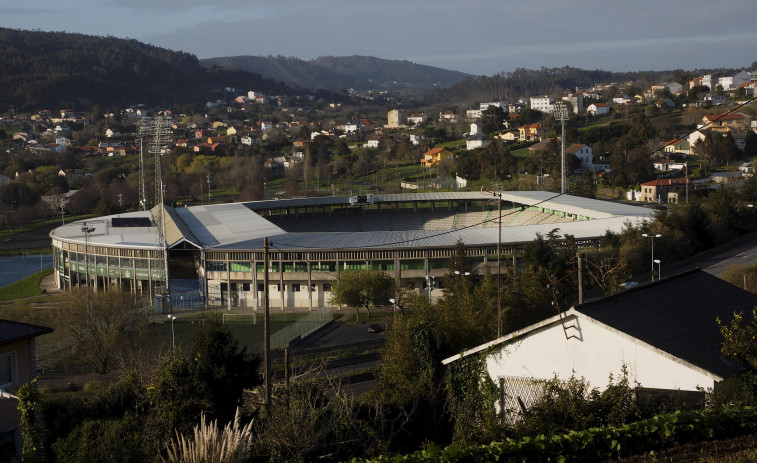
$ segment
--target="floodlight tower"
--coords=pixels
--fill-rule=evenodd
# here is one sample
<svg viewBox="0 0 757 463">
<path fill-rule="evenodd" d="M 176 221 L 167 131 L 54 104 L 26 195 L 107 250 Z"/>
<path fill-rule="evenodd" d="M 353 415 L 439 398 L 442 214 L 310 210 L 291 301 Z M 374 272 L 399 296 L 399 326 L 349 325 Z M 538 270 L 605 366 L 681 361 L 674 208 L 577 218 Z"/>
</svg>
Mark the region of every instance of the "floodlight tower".
<svg viewBox="0 0 757 463">
<path fill-rule="evenodd" d="M 569 118 L 567 105 L 563 101 L 555 103 L 553 112 L 555 119 L 561 121 L 561 194 L 566 194 L 566 170 L 565 147 L 565 120 Z"/>
<path fill-rule="evenodd" d="M 162 175 L 161 158 L 167 147 L 172 134 L 171 124 L 172 124 L 170 117 L 162 116 L 158 116 L 150 121 L 150 151 L 155 157 L 155 205 L 159 206 L 156 211 L 156 224 L 158 232 L 158 246 L 163 252 L 163 258 L 164 294 L 166 301 L 170 301 L 168 282 L 168 258 L 167 245 L 165 239 L 165 217 L 164 194 L 164 185 L 162 179 Z"/>
<path fill-rule="evenodd" d="M 147 118 L 144 118 L 139 121 L 137 128 L 137 136 L 140 146 L 140 157 L 139 162 L 140 167 L 139 188 L 139 208 L 143 211 L 145 211 L 147 206 L 147 201 L 145 187 L 144 149 L 145 140 L 150 134 L 150 124 L 151 120 Z"/>
</svg>

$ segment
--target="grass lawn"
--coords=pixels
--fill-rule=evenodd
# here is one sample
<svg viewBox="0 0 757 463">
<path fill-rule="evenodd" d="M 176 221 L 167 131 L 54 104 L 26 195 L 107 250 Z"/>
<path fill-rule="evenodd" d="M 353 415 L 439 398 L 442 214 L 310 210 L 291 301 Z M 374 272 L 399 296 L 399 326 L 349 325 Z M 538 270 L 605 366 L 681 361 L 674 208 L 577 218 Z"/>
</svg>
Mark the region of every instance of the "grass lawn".
<svg viewBox="0 0 757 463">
<path fill-rule="evenodd" d="M 7 301 L 20 298 L 25 298 L 37 296 L 42 296 L 42 291 L 39 287 L 41 280 L 45 277 L 53 273 L 53 267 L 31 275 L 28 277 L 4 287 L 0 288 L 0 301 Z"/>
<path fill-rule="evenodd" d="M 257 314 L 257 323 L 253 323 L 251 316 L 245 318 L 245 322 L 235 322 L 224 324 L 239 341 L 240 346 L 246 346 L 248 353 L 254 353 L 253 349 L 263 341 L 263 312 Z M 192 340 L 202 322 L 203 314 L 199 313 L 179 317 L 174 322 L 174 330 L 177 346 L 185 352 L 190 352 Z M 273 334 L 307 315 L 307 312 L 285 313 L 272 313 L 270 315 L 270 330 Z M 166 317 L 165 321 L 154 323 L 150 326 L 153 338 L 158 342 L 164 342 L 170 345 L 172 336 L 171 323 Z M 215 312 L 204 315 L 216 316 Z"/>
<path fill-rule="evenodd" d="M 512 156 L 518 158 L 526 158 L 529 156 L 529 152 L 528 148 L 523 148 L 512 151 L 511 152 Z"/>
</svg>

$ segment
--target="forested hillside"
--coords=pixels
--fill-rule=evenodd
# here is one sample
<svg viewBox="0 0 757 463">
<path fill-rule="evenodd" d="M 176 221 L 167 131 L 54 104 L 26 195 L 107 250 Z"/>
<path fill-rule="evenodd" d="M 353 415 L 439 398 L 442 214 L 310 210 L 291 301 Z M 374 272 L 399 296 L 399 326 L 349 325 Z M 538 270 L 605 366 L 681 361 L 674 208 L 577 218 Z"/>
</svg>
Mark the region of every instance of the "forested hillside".
<svg viewBox="0 0 757 463">
<path fill-rule="evenodd" d="M 513 101 L 520 97 L 539 95 L 553 95 L 568 89 L 579 87 L 587 88 L 599 83 L 623 83 L 631 81 L 641 84 L 642 87 L 672 79 L 688 79 L 689 75 L 681 71 L 614 72 L 599 70 L 585 70 L 567 66 L 560 68 L 542 68 L 538 70 L 532 70 L 520 68 L 512 72 L 496 74 L 490 77 L 482 76 L 466 79 L 448 88 L 440 88 L 428 93 L 428 103 L 452 103 L 493 100 Z"/>
<path fill-rule="evenodd" d="M 79 104 L 87 105 L 95 103 L 103 105 L 138 103 L 153 104 L 201 102 L 221 95 L 224 87 L 230 86 L 279 94 L 292 93 L 288 87 L 250 72 L 203 67 L 194 55 L 151 46 L 134 40 L 55 32 L 28 31 L 0 28 L 0 105 L 32 109 L 64 105 L 74 108 Z"/>
<path fill-rule="evenodd" d="M 359 91 L 368 90 L 424 90 L 437 86 L 446 87 L 454 84 L 469 76 L 468 74 L 414 63 L 402 60 L 389 60 L 366 56 L 348 56 L 344 57 L 326 56 L 307 61 L 298 58 L 278 56 L 235 56 L 205 59 L 200 62 L 207 66 L 217 65 L 229 68 L 236 68 L 258 73 L 266 77 L 300 88 L 339 90 L 343 88 L 352 88 Z"/>
</svg>

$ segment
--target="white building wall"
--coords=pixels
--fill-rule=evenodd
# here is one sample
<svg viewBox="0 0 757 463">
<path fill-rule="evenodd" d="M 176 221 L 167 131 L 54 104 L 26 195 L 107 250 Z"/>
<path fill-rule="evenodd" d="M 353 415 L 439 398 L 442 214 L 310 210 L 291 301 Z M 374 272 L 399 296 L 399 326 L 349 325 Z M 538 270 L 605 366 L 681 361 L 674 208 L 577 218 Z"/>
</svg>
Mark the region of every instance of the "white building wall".
<svg viewBox="0 0 757 463">
<path fill-rule="evenodd" d="M 583 316 L 566 320 L 566 326 L 577 326 L 566 331 L 573 338 L 567 339 L 560 323 L 550 325 L 508 345 L 501 351 L 487 357 L 487 371 L 496 384 L 497 378 L 511 376 L 550 380 L 555 376 L 565 380 L 573 376 L 585 378 L 592 388 L 596 387 L 602 390 L 606 388 L 610 373 L 617 379 L 623 365 L 627 365 L 630 383 L 638 382 L 642 387 L 665 389 L 695 390 L 699 387 L 709 388 L 714 386 L 714 378 L 702 370 L 685 364 L 660 351 L 633 339 L 622 333 L 604 327 Z"/>
</svg>

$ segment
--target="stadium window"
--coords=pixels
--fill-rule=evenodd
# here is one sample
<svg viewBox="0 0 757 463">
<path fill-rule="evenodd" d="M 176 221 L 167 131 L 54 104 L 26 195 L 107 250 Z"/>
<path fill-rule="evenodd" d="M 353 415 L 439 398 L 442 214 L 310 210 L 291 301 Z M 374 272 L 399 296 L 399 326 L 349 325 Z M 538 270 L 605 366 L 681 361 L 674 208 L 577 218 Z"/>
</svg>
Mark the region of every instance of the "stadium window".
<svg viewBox="0 0 757 463">
<path fill-rule="evenodd" d="M 242 286 L 242 291 L 249 292 L 250 290 L 250 283 L 243 283 Z"/>
<path fill-rule="evenodd" d="M 310 287 L 311 291 L 316 291 L 316 284 L 311 284 Z"/>
<path fill-rule="evenodd" d="M 323 291 L 326 292 L 330 292 L 331 290 L 331 285 L 326 283 L 324 283 L 323 286 Z"/>
<path fill-rule="evenodd" d="M 300 284 L 296 283 L 293 283 L 292 286 L 292 291 L 295 292 L 300 292 Z"/>
<path fill-rule="evenodd" d="M 228 286 L 226 282 L 222 282 L 220 285 L 221 292 L 222 291 L 226 291 L 228 290 Z"/>
<path fill-rule="evenodd" d="M 257 291 L 259 292 L 263 292 L 264 290 L 264 285 L 260 283 L 258 283 L 257 286 Z"/>
</svg>

